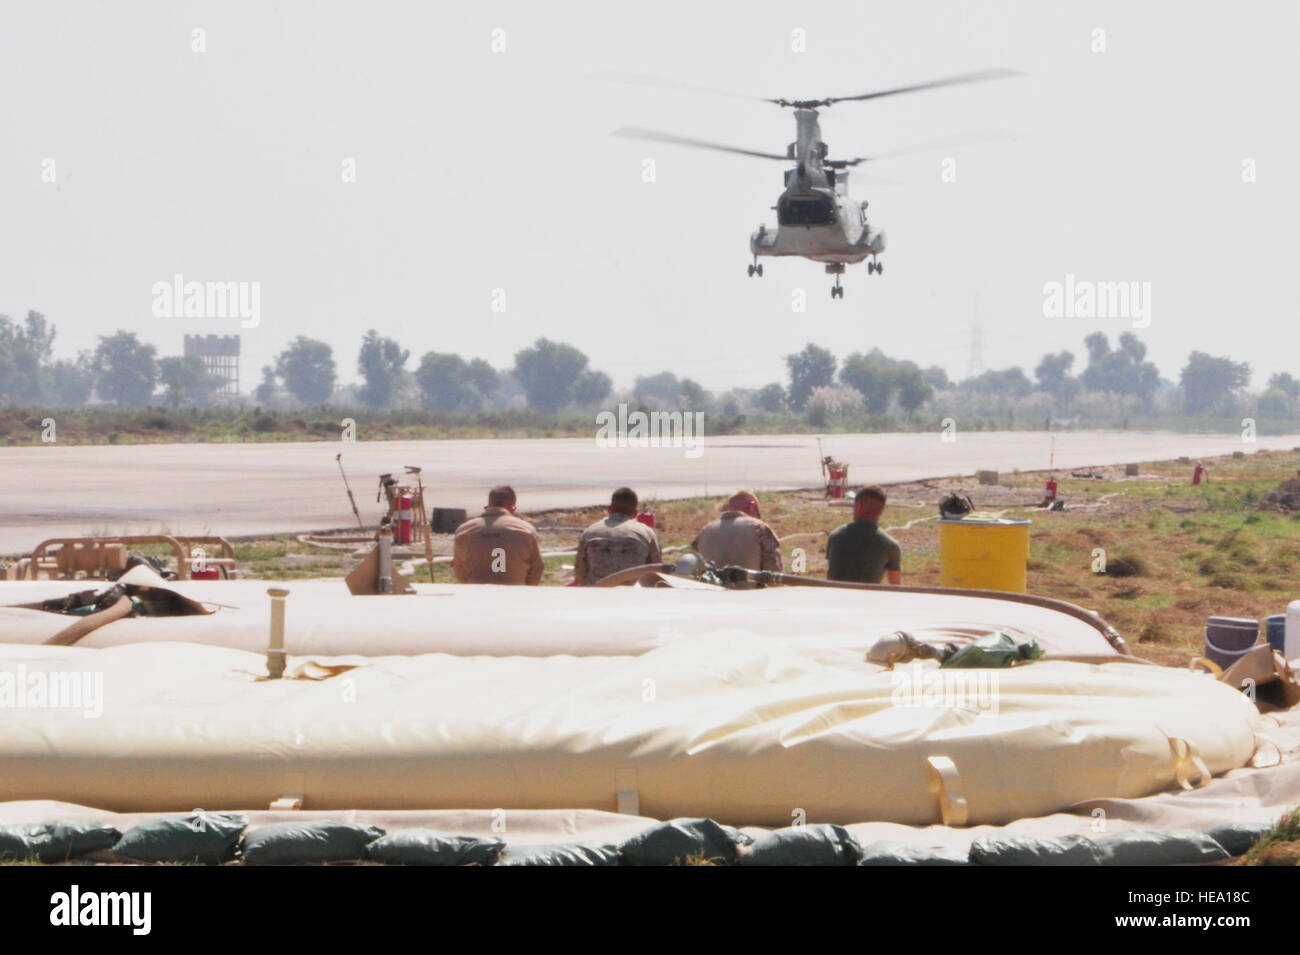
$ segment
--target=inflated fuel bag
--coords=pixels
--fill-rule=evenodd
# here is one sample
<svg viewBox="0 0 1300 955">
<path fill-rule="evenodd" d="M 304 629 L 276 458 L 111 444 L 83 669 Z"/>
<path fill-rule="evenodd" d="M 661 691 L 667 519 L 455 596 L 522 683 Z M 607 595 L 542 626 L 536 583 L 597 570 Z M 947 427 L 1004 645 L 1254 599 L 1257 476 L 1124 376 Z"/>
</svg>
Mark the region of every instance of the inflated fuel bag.
<svg viewBox="0 0 1300 955">
<path fill-rule="evenodd" d="M 187 815 L 153 820 L 130 828 L 112 847 L 116 854 L 141 862 L 158 862 L 220 864 L 232 858 L 241 833 L 248 823 L 248 815 L 240 813 L 196 812 Z"/>
<path fill-rule="evenodd" d="M 240 856 L 249 865 L 276 865 L 355 861 L 366 858 L 366 846 L 385 835 L 385 830 L 379 827 L 327 820 L 273 823 L 248 831 L 240 844 Z"/>
<path fill-rule="evenodd" d="M 494 865 L 505 848 L 505 843 L 497 839 L 447 833 L 431 829 L 412 828 L 390 832 L 366 846 L 366 858 L 386 864 L 428 866 Z"/>
</svg>

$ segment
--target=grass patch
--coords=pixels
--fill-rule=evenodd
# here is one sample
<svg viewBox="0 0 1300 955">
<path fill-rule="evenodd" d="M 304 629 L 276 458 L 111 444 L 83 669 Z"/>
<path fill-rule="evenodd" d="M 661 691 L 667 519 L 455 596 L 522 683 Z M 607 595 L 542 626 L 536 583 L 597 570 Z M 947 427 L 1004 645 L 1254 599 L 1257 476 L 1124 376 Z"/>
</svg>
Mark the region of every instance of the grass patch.
<svg viewBox="0 0 1300 955">
<path fill-rule="evenodd" d="M 1241 861 L 1245 865 L 1300 865 L 1300 807 L 1285 814 L 1266 832 L 1257 841 L 1247 852 Z"/>
</svg>

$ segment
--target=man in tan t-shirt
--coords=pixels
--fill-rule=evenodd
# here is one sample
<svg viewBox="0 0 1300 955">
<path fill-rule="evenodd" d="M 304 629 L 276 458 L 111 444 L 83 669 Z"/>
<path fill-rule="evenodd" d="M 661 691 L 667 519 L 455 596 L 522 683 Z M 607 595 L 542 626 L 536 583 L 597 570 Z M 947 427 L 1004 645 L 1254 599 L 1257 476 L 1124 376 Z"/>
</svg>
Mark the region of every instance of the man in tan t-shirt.
<svg viewBox="0 0 1300 955">
<path fill-rule="evenodd" d="M 752 570 L 782 571 L 783 566 L 775 533 L 760 517 L 758 500 L 751 491 L 737 491 L 728 501 L 720 518 L 703 527 L 692 544 L 692 548 L 719 569 L 729 565 L 741 566 Z"/>
<path fill-rule="evenodd" d="M 455 533 L 452 569 L 457 582 L 464 583 L 536 585 L 540 583 L 544 569 L 538 533 L 534 526 L 515 515 L 516 493 L 510 486 L 498 486 L 490 492 L 487 507 L 480 516 L 468 520 L 459 526 Z"/>
<path fill-rule="evenodd" d="M 619 571 L 652 563 L 660 563 L 662 559 L 660 547 L 655 530 L 635 519 L 639 504 L 638 496 L 631 488 L 621 487 L 613 492 L 606 517 L 590 525 L 582 534 L 578 546 L 574 575 L 575 584 L 579 586 L 591 585 Z M 636 580 L 627 580 L 628 585 Z"/>
</svg>

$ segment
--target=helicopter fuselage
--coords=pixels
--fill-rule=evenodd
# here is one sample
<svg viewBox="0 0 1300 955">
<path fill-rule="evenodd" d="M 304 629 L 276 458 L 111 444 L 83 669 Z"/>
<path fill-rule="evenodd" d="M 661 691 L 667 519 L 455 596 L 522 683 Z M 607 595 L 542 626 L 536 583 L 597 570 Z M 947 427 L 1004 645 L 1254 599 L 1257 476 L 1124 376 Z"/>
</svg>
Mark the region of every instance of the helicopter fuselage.
<svg viewBox="0 0 1300 955">
<path fill-rule="evenodd" d="M 827 146 L 821 139 L 817 109 L 795 109 L 797 140 L 786 149 L 795 166 L 785 172 L 785 188 L 776 202 L 777 227 L 773 230 L 764 223 L 751 236 L 750 246 L 753 256 L 799 256 L 826 263 L 855 264 L 884 250 L 884 235 L 870 228 L 864 211 L 865 205 L 854 202 L 847 193 L 848 170 L 825 165 Z"/>
</svg>

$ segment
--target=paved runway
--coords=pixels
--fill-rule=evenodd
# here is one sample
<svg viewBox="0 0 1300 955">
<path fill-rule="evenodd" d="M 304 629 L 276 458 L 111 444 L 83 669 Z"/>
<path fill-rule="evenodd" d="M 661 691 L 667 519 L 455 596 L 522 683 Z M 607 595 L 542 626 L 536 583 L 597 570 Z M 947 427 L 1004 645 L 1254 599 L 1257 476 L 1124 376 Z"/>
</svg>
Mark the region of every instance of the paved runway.
<svg viewBox="0 0 1300 955">
<path fill-rule="evenodd" d="M 389 442 L 0 447 L 0 554 L 27 551 L 43 538 L 91 533 L 204 532 L 230 536 L 344 527 L 353 521 L 334 455 L 340 451 L 363 517 L 373 523 L 383 511 L 375 502 L 378 473 L 391 472 L 400 477 L 404 464 L 423 466 L 429 506 L 480 508 L 490 485 L 510 482 L 518 490 L 523 511 L 604 503 L 612 487 L 629 483 L 646 499 L 725 494 L 739 487 L 778 489 L 817 486 L 820 481 L 815 435 L 707 437 L 697 458 L 682 448 L 599 448 L 592 439 L 515 439 Z M 851 464 L 851 483 L 891 482 L 974 473 L 976 469 L 1048 468 L 1051 436 L 1033 432 L 971 432 L 944 443 L 936 433 L 835 435 L 822 439 L 826 453 Z M 1055 434 L 1055 466 L 1067 468 L 1300 446 L 1300 435 L 1261 437 L 1252 445 L 1238 436 L 1119 432 L 1079 432 Z"/>
</svg>

